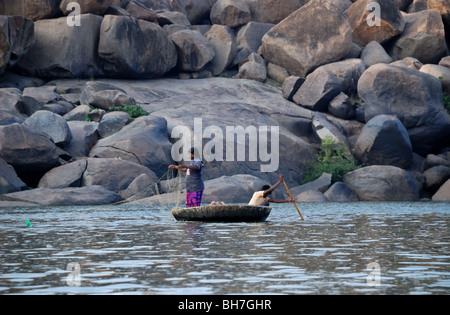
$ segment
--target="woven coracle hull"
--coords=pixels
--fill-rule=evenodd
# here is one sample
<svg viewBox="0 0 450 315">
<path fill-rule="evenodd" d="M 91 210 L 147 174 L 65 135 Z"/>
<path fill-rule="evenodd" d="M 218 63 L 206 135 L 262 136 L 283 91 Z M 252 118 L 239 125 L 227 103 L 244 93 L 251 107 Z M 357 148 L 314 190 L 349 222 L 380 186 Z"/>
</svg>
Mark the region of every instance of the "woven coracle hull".
<svg viewBox="0 0 450 315">
<path fill-rule="evenodd" d="M 177 221 L 196 221 L 219 222 L 258 222 L 266 220 L 271 211 L 270 207 L 233 204 L 227 205 L 212 205 L 188 208 L 176 209 L 171 212 Z"/>
</svg>

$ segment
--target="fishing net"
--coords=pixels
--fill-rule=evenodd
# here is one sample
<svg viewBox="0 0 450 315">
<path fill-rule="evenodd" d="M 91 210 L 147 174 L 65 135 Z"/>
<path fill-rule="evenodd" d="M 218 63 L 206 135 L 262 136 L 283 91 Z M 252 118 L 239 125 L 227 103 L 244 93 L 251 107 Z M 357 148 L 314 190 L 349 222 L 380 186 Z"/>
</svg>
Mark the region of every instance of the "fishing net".
<svg viewBox="0 0 450 315">
<path fill-rule="evenodd" d="M 140 200 L 145 198 L 145 204 L 157 206 L 161 211 L 168 210 L 178 209 L 180 204 L 185 199 L 185 192 L 183 178 L 178 170 L 168 169 L 169 170 L 153 184 L 138 188 L 138 192 L 118 203 L 125 203 Z"/>
<path fill-rule="evenodd" d="M 170 170 L 164 175 L 158 181 L 155 185 L 155 192 L 154 197 L 157 201 L 161 209 L 167 210 L 171 210 L 178 209 L 181 202 L 185 196 L 185 191 L 181 174 L 181 172 L 172 169 L 168 169 Z"/>
</svg>

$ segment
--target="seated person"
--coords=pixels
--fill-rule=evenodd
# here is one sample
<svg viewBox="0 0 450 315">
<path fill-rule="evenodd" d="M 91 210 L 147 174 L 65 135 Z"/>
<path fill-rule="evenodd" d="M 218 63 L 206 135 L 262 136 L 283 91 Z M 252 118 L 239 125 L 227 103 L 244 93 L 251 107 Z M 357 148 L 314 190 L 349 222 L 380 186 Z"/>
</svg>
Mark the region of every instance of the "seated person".
<svg viewBox="0 0 450 315">
<path fill-rule="evenodd" d="M 292 203 L 296 202 L 292 199 L 286 200 L 282 200 L 272 199 L 268 197 L 279 185 L 283 182 L 284 178 L 282 174 L 279 174 L 279 179 L 277 183 L 271 187 L 267 185 L 263 186 L 261 191 L 258 191 L 253 194 L 252 198 L 249 203 L 249 205 L 262 206 L 269 206 L 270 202 L 277 203 Z"/>
</svg>

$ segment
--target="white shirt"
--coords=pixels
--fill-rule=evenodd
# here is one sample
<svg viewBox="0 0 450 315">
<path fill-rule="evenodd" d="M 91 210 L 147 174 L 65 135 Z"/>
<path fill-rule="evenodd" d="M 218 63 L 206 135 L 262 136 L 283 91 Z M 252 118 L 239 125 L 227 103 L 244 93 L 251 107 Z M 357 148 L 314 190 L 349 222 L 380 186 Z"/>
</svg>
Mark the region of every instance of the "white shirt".
<svg viewBox="0 0 450 315">
<path fill-rule="evenodd" d="M 260 205 L 265 201 L 269 201 L 270 198 L 268 197 L 264 197 L 264 191 L 259 191 L 254 193 L 249 203 L 249 205 L 259 206 Z"/>
</svg>

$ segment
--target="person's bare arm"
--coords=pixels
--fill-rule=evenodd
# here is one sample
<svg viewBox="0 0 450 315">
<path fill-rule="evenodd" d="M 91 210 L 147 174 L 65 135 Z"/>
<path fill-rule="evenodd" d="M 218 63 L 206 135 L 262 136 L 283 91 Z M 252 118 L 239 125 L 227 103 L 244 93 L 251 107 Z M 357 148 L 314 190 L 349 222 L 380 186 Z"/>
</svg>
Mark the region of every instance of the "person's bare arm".
<svg viewBox="0 0 450 315">
<path fill-rule="evenodd" d="M 188 170 L 186 169 L 190 169 L 195 171 L 199 170 L 199 167 L 195 165 L 180 165 L 177 167 L 182 168 Z"/>
<path fill-rule="evenodd" d="M 293 203 L 296 201 L 292 199 L 286 200 L 270 199 L 269 199 L 268 201 L 274 203 Z"/>
<path fill-rule="evenodd" d="M 169 165 L 169 169 L 175 169 L 179 170 L 183 172 L 186 172 L 188 168 L 189 169 L 196 171 L 199 170 L 198 166 L 194 165 Z"/>
<path fill-rule="evenodd" d="M 272 192 L 283 182 L 284 178 L 282 174 L 279 174 L 279 178 L 278 182 L 268 189 L 269 190 L 264 191 L 264 195 L 262 196 L 266 197 Z"/>
</svg>

